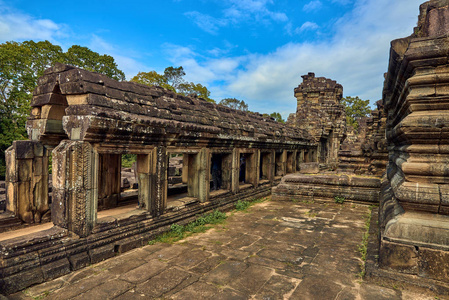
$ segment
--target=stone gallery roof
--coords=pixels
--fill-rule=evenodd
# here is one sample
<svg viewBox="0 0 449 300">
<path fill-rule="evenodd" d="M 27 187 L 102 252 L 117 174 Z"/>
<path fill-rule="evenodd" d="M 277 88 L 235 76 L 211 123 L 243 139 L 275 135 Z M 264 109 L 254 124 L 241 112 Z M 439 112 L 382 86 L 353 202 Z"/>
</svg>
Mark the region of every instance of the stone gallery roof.
<svg viewBox="0 0 449 300">
<path fill-rule="evenodd" d="M 38 127 L 36 121 L 44 119 L 55 119 L 44 108 L 51 104 L 54 111 L 56 107 L 62 108 L 63 129 L 70 139 L 103 142 L 118 140 L 130 143 L 153 144 L 176 139 L 179 142 L 212 143 L 216 144 L 243 141 L 247 143 L 298 143 L 307 144 L 311 138 L 304 130 L 292 128 L 256 113 L 239 111 L 192 97 L 186 97 L 156 86 L 148 86 L 131 82 L 118 82 L 103 75 L 57 63 L 54 67 L 47 69 L 38 82 L 31 105 L 34 108 L 28 124 L 29 132 Z"/>
</svg>

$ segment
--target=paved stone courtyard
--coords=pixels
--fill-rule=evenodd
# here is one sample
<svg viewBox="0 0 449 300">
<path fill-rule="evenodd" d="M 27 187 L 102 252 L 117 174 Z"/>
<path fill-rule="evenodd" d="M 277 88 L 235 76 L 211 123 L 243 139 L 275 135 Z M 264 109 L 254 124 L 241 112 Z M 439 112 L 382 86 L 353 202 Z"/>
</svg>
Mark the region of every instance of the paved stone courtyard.
<svg viewBox="0 0 449 300">
<path fill-rule="evenodd" d="M 396 286 L 378 286 L 359 279 L 361 258 L 359 248 L 365 228 L 365 219 L 370 211 L 368 206 L 349 204 L 265 201 L 257 204 L 242 212 L 230 212 L 226 221 L 203 233 L 193 235 L 173 244 L 159 243 L 130 251 L 124 254 L 46 283 L 32 287 L 24 291 L 10 296 L 11 299 L 211 299 L 418 299 L 441 299 L 430 293 Z"/>
</svg>

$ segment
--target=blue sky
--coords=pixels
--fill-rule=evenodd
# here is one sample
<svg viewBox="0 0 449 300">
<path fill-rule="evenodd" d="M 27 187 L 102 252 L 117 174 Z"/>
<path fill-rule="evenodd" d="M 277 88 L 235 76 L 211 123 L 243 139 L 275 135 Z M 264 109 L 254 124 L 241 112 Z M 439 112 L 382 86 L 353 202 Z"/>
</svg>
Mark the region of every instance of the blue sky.
<svg viewBox="0 0 449 300">
<path fill-rule="evenodd" d="M 358 96 L 373 103 L 382 98 L 383 73 L 387 70 L 390 40 L 410 35 L 417 21 L 419 6 L 425 0 L 218 0 L 104 1 L 84 0 L 70 1 L 20 0 L 6 1 L 0 0 L 0 41 L 48 40 L 66 49 L 75 44 L 86 46 L 99 53 L 112 55 L 129 80 L 140 71 L 155 70 L 162 73 L 166 66 L 184 66 L 187 80 L 206 85 L 217 102 L 223 98 L 232 97 L 245 100 L 251 110 L 264 113 L 279 112 L 285 117 L 296 110 L 296 101 L 292 90 L 302 82 L 301 76 L 309 72 L 336 80 L 344 86 L 344 96 Z"/>
</svg>

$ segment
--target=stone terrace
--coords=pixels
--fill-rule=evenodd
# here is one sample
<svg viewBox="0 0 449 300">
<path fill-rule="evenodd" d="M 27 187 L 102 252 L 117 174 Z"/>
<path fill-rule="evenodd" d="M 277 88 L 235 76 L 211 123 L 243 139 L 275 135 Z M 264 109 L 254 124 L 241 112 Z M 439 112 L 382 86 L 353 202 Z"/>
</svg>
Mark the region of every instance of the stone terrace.
<svg viewBox="0 0 449 300">
<path fill-rule="evenodd" d="M 139 248 L 122 255 L 15 294 L 10 299 L 32 299 L 43 295 L 47 299 L 148 299 L 152 298 L 191 299 L 397 299 L 438 299 L 428 291 L 412 290 L 401 285 L 381 286 L 359 280 L 361 258 L 358 248 L 363 236 L 365 219 L 369 212 L 369 207 L 361 205 L 326 203 L 264 201 L 252 207 L 245 212 L 228 213 L 228 220 L 203 234 L 193 235 L 172 245 L 160 243 Z"/>
</svg>

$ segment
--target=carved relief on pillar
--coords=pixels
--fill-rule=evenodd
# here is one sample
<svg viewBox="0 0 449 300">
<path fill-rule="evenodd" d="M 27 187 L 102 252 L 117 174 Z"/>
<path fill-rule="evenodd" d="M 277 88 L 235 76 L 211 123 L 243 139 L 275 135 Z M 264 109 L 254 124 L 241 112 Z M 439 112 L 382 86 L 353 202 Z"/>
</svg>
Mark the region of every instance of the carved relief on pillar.
<svg viewBox="0 0 449 300">
<path fill-rule="evenodd" d="M 65 228 L 82 237 L 89 235 L 96 222 L 98 195 L 98 154 L 90 143 L 81 141 L 70 141 L 66 140 L 61 142 L 59 146 L 54 149 L 53 154 L 53 190 L 52 213 L 52 220 L 54 224 Z"/>
</svg>

